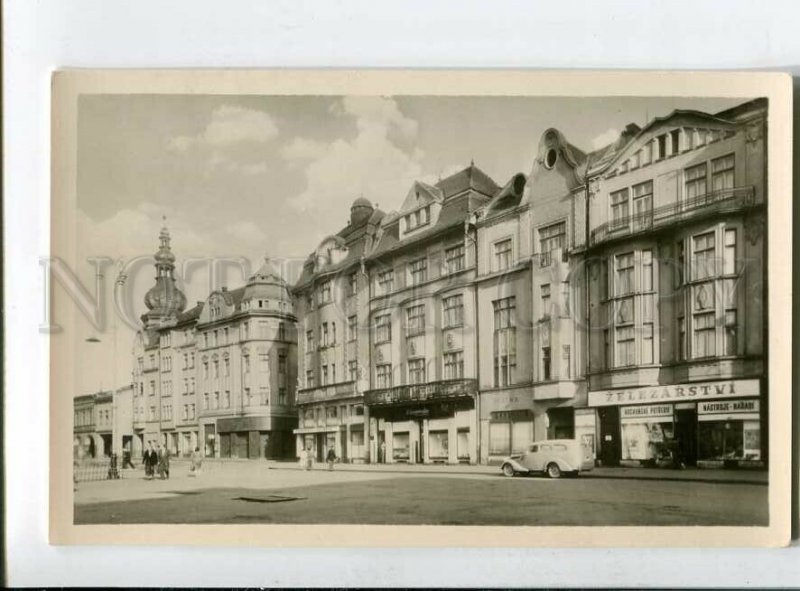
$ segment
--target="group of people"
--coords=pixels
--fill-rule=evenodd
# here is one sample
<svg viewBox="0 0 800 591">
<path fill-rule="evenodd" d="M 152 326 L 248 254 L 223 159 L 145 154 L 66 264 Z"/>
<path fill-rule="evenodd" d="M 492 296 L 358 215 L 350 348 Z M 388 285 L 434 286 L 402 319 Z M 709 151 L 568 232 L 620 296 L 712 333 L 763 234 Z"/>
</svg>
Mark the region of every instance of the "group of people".
<svg viewBox="0 0 800 591">
<path fill-rule="evenodd" d="M 307 448 L 303 447 L 300 452 L 300 465 L 305 470 L 310 470 L 313 465 L 313 452 L 311 448 Z M 333 448 L 329 448 L 326 457 L 326 461 L 329 471 L 332 471 L 334 466 L 338 459 Z"/>
<path fill-rule="evenodd" d="M 145 475 L 147 479 L 153 479 L 156 471 L 161 479 L 169 479 L 170 467 L 170 453 L 168 449 L 159 444 L 154 450 L 152 443 L 148 443 L 148 447 L 143 454 L 143 463 L 145 470 Z"/>
</svg>

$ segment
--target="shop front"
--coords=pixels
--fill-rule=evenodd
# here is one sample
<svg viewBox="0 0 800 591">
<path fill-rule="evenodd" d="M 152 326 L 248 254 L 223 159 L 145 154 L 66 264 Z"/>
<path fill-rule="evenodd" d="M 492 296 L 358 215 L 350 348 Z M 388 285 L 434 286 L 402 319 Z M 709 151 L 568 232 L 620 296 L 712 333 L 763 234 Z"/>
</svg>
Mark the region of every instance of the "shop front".
<svg viewBox="0 0 800 591">
<path fill-rule="evenodd" d="M 762 465 L 762 437 L 761 392 L 759 380 L 730 380 L 712 382 L 681 384 L 589 392 L 589 405 L 596 412 L 595 423 L 598 434 L 598 457 L 603 465 L 620 465 L 664 466 L 668 465 L 733 466 Z M 582 415 L 588 411 L 581 408 Z"/>
<path fill-rule="evenodd" d="M 282 417 L 235 417 L 237 418 L 218 418 L 216 426 L 219 449 L 219 457 L 224 458 L 253 459 L 277 459 L 285 457 L 293 451 L 290 444 L 293 424 Z"/>
<path fill-rule="evenodd" d="M 446 381 L 369 391 L 365 394 L 365 403 L 369 406 L 370 432 L 376 439 L 376 456 L 379 463 L 477 463 L 477 418 L 475 408 L 475 380 L 449 380 Z"/>
</svg>

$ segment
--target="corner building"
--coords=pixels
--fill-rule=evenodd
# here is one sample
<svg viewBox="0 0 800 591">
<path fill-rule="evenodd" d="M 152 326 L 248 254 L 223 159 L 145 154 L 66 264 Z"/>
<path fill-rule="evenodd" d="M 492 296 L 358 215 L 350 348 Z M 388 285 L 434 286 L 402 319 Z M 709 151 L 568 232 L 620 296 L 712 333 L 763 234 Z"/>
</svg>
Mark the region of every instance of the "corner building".
<svg viewBox="0 0 800 591">
<path fill-rule="evenodd" d="M 364 404 L 364 393 L 369 387 L 369 281 L 364 263 L 365 257 L 378 240 L 383 213 L 364 198 L 358 198 L 352 205 L 348 224 L 337 233 L 324 238 L 305 262 L 300 277 L 292 289 L 298 316 L 298 378 L 301 386 L 297 393 L 299 424 L 294 431 L 296 454 L 306 448 L 317 461 L 323 461 L 329 449 L 333 449 L 337 457 L 349 462 L 366 462 L 371 457 L 368 442 L 368 412 Z"/>
<path fill-rule="evenodd" d="M 689 465 L 762 465 L 767 461 L 766 250 L 766 102 L 754 101 L 714 115 L 692 111 L 676 111 L 639 129 L 611 158 L 600 161 L 588 170 L 589 222 L 586 251 L 589 286 L 587 315 L 589 328 L 588 409 L 595 414 L 599 456 L 604 465 L 654 463 L 674 452 Z"/>
<path fill-rule="evenodd" d="M 160 234 L 160 247 L 155 256 L 156 282 L 144 298 L 148 310 L 142 317 L 143 328 L 138 331 L 134 341 L 131 448 L 133 457 L 139 457 L 148 444 L 165 446 L 174 455 L 188 457 L 197 446 L 205 457 L 234 458 L 279 458 L 293 456 L 292 433 L 297 421 L 294 401 L 296 378 L 296 335 L 293 303 L 285 281 L 274 272 L 268 259 L 249 279 L 245 286 L 232 290 L 222 287 L 187 311 L 185 298 L 174 278 L 175 257 L 171 250 L 169 231 L 164 227 Z"/>
</svg>

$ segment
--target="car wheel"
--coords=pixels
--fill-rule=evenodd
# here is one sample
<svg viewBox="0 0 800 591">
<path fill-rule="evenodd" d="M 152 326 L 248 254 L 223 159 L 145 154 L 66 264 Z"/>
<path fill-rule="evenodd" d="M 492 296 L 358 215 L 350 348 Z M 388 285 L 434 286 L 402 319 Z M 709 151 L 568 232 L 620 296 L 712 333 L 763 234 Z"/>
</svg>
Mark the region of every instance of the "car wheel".
<svg viewBox="0 0 800 591">
<path fill-rule="evenodd" d="M 561 475 L 561 471 L 558 465 L 555 462 L 548 464 L 547 469 L 546 469 L 548 477 L 553 478 L 559 478 Z"/>
<path fill-rule="evenodd" d="M 516 473 L 513 467 L 509 464 L 504 464 L 502 467 L 502 472 L 504 476 L 509 477 L 513 477 Z"/>
</svg>

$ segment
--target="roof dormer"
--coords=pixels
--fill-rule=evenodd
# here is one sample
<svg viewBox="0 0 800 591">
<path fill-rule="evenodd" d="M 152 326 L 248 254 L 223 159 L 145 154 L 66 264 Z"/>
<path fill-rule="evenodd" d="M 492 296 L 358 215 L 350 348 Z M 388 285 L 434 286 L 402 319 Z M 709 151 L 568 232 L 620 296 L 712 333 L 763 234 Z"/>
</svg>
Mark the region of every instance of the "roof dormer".
<svg viewBox="0 0 800 591">
<path fill-rule="evenodd" d="M 400 238 L 413 234 L 422 229 L 432 226 L 437 221 L 444 197 L 440 189 L 419 181 L 415 181 L 407 194 L 399 213 L 400 221 Z"/>
</svg>

